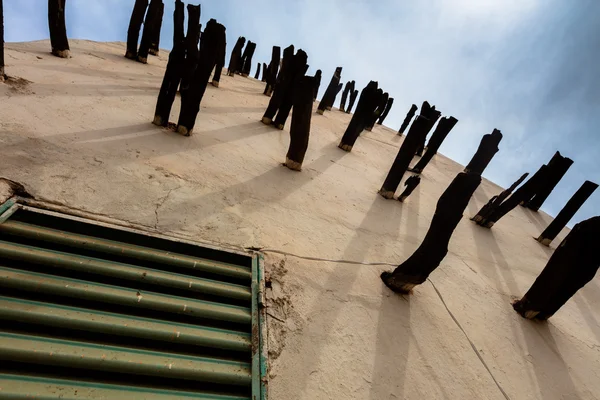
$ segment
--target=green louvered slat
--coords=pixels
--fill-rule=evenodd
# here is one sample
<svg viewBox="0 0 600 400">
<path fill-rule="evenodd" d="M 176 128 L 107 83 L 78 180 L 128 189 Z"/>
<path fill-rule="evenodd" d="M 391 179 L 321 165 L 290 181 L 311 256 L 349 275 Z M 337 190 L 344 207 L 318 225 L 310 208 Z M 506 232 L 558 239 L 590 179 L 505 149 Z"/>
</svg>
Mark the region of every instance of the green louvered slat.
<svg viewBox="0 0 600 400">
<path fill-rule="evenodd" d="M 0 257 L 75 271 L 80 271 L 117 279 L 121 279 L 134 282 L 142 282 L 160 287 L 176 288 L 187 292 L 213 295 L 242 300 L 251 301 L 251 291 L 249 287 L 194 277 L 186 275 L 160 271 L 154 269 L 138 267 L 133 265 L 109 261 L 62 252 L 43 249 L 4 241 L 0 241 Z"/>
<path fill-rule="evenodd" d="M 4 211 L 0 213 L 0 227 L 16 212 L 19 208 L 18 204 L 13 204 L 13 205 Z"/>
<path fill-rule="evenodd" d="M 55 243 L 75 248 L 88 249 L 107 254 L 124 256 L 139 260 L 148 261 L 188 269 L 192 271 L 202 271 L 218 275 L 251 280 L 251 270 L 246 267 L 212 261 L 180 254 L 109 240 L 52 229 L 17 221 L 8 221 L 0 226 L 0 232 L 27 238 L 40 240 L 50 243 Z"/>
<path fill-rule="evenodd" d="M 58 399 L 65 400 L 137 400 L 141 399 L 149 400 L 250 400 L 251 397 L 229 396 L 206 393 L 178 391 L 119 385 L 106 384 L 91 382 L 82 382 L 60 379 L 51 379 L 32 376 L 27 376 L 8 374 L 0 374 L 0 399 L 5 400 L 54 400 Z"/>
<path fill-rule="evenodd" d="M 101 333 L 139 339 L 145 339 L 170 343 L 177 343 L 192 347 L 201 346 L 244 352 L 249 352 L 251 348 L 251 342 L 249 334 L 172 322 L 161 322 L 156 320 L 63 306 L 47 303 L 43 303 L 0 296 L 0 320 L 20 322 L 67 329 Z"/>
<path fill-rule="evenodd" d="M 259 321 L 258 298 L 258 278 L 257 269 L 253 267 L 256 266 L 256 259 L 253 260 L 252 277 L 252 330 L 254 338 L 252 345 L 252 370 L 256 371 L 260 371 L 260 328 Z M 252 395 L 253 399 L 260 399 L 261 390 L 260 383 L 260 373 L 256 373 L 252 375 Z"/>
<path fill-rule="evenodd" d="M 262 381 L 266 374 L 261 356 L 261 320 L 258 300 L 259 277 L 257 259 L 253 257 L 252 267 L 238 255 L 227 259 L 239 261 L 241 265 L 211 260 L 188 254 L 213 254 L 201 249 L 185 254 L 169 251 L 171 247 L 166 239 L 145 240 L 143 236 L 114 235 L 98 229 L 85 229 L 86 220 L 78 219 L 63 225 L 61 215 L 41 216 L 43 212 L 8 202 L 0 206 L 7 216 L 0 224 L 0 363 L 0 399 L 145 399 L 264 400 Z M 131 241 L 135 244 L 91 236 L 88 232 L 101 232 L 101 236 Z M 61 339 L 49 338 L 51 332 L 59 332 Z M 64 373 L 77 370 L 75 379 Z M 186 248 L 173 243 L 173 247 L 187 252 Z M 160 249 L 146 247 L 155 242 Z M 216 322 L 227 329 L 212 327 Z M 33 263 L 42 267 L 31 271 Z M 69 232 L 70 228 L 87 234 Z"/>
<path fill-rule="evenodd" d="M 14 199 L 10 199 L 5 202 L 1 204 L 0 205 L 0 215 L 2 215 L 9 209 L 15 205 L 16 203 Z"/>
<path fill-rule="evenodd" d="M 250 327 L 251 319 L 251 313 L 250 308 L 228 305 L 145 291 L 141 292 L 134 290 L 104 284 L 25 271 L 0 266 L 0 287 L 9 288 L 35 293 L 63 296 L 75 299 L 80 299 L 105 303 L 115 305 L 120 305 L 175 314 L 181 314 L 192 317 L 248 324 Z"/>
<path fill-rule="evenodd" d="M 7 361 L 38 364 L 46 366 L 56 366 L 116 373 L 138 375 L 168 379 L 177 379 L 199 381 L 222 384 L 247 386 L 251 385 L 251 368 L 249 363 L 236 362 L 219 359 L 188 356 L 111 346 L 47 338 L 28 335 L 7 333 L 0 332 L 0 360 Z"/>
<path fill-rule="evenodd" d="M 258 372 L 253 371 L 253 377 L 256 373 L 260 378 L 260 400 L 267 400 L 267 381 L 266 377 L 268 376 L 268 353 L 267 344 L 268 338 L 266 320 L 267 307 L 266 300 L 264 274 L 263 265 L 264 267 L 264 258 L 262 254 L 257 254 L 253 259 L 253 267 L 255 268 L 257 275 L 257 284 L 258 288 L 257 303 L 259 324 L 259 328 L 258 332 L 259 338 L 260 368 Z"/>
</svg>

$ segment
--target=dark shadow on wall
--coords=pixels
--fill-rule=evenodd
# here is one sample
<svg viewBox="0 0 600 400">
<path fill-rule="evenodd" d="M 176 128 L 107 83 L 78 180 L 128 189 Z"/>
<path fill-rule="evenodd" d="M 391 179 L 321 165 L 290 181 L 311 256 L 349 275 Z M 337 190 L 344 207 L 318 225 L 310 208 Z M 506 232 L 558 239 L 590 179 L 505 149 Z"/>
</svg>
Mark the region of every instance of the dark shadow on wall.
<svg viewBox="0 0 600 400">
<path fill-rule="evenodd" d="M 574 297 L 569 300 L 575 304 L 579 309 L 581 313 L 583 318 L 588 326 L 590 330 L 595 336 L 599 344 L 600 342 L 600 324 L 593 312 L 588 299 L 581 289 Z M 590 283 L 587 284 L 590 285 Z"/>
<path fill-rule="evenodd" d="M 34 65 L 35 68 L 50 71 L 56 71 L 68 74 L 77 74 L 88 78 L 91 76 L 106 79 L 112 79 L 125 82 L 137 81 L 141 79 L 146 79 L 151 81 L 156 84 L 157 90 L 160 86 L 164 75 L 164 67 L 160 66 L 155 66 L 145 72 L 133 72 L 115 71 L 100 69 L 96 69 L 82 66 L 56 65 Z"/>
<path fill-rule="evenodd" d="M 468 204 L 467 209 L 464 213 L 463 218 L 467 218 L 469 219 L 476 215 L 483 206 L 489 201 L 492 196 L 488 196 L 483 189 L 481 184 L 474 193 Z"/>
<path fill-rule="evenodd" d="M 405 261 L 418 247 L 421 243 L 424 237 L 425 232 L 421 236 L 420 231 L 419 219 L 421 195 L 421 184 L 419 184 L 405 201 L 401 204 L 406 210 L 406 228 L 402 242 L 403 242 L 403 254 L 405 258 L 399 262 L 401 263 Z M 400 193 L 404 190 L 404 186 L 402 182 L 398 193 Z M 405 179 L 409 178 L 409 174 L 406 174 Z"/>
<path fill-rule="evenodd" d="M 538 235 L 542 233 L 547 227 L 549 223 L 552 219 L 549 219 L 548 223 L 544 218 L 539 212 L 535 212 L 525 207 L 520 207 L 524 212 L 527 216 L 530 222 L 535 225 L 536 228 L 538 232 Z"/>
<path fill-rule="evenodd" d="M 383 199 L 379 195 L 374 195 L 374 200 L 353 237 L 349 242 L 342 257 L 343 260 L 363 261 L 372 247 L 381 242 L 381 235 L 376 232 L 396 232 L 396 237 L 402 214 L 402 208 L 396 202 Z M 304 347 L 314 349 L 314 353 L 321 354 L 328 337 L 332 335 L 335 321 L 340 317 L 346 299 L 350 297 L 349 293 L 358 276 L 360 266 L 337 264 L 327 279 L 323 284 L 323 288 L 342 287 L 346 290 L 336 290 L 336 297 L 342 301 L 331 302 L 326 313 L 318 313 L 319 309 L 315 309 L 308 312 L 312 319 L 310 329 L 319 332 L 324 339 L 318 342 L 302 341 L 299 351 Z M 389 357 L 391 352 L 398 357 L 398 366 L 395 370 L 394 383 L 396 392 L 403 380 L 402 373 L 402 360 L 406 360 L 406 354 L 408 343 L 408 337 L 406 337 L 406 344 L 394 351 L 377 344 L 377 353 L 378 359 L 373 376 L 372 388 L 381 383 L 377 375 L 387 361 L 380 357 Z M 292 394 L 291 400 L 297 400 L 303 398 L 308 383 L 309 375 L 320 363 L 319 359 L 304 358 L 298 360 L 297 369 L 297 374 L 301 389 Z M 380 318 L 381 326 L 378 332 L 378 336 L 385 336 L 390 333 L 387 323 L 383 326 L 385 318 L 392 313 L 404 313 L 406 318 L 402 318 L 403 322 L 407 317 L 410 309 L 405 305 L 403 311 L 393 310 L 398 306 L 396 298 L 386 297 L 383 293 L 384 287 L 382 283 L 382 295 L 383 301 Z M 321 296 L 315 300 L 315 305 L 330 301 L 324 291 Z M 383 398 L 376 395 L 387 391 L 388 397 L 391 389 L 387 387 L 379 387 L 373 398 Z M 381 273 L 376 269 L 371 269 L 373 274 Z M 349 326 L 344 329 L 352 330 L 353 326 Z M 386 241 L 391 239 L 386 235 Z"/>
<path fill-rule="evenodd" d="M 119 165 L 131 161 L 132 156 L 123 145 L 122 141 L 126 141 L 129 147 L 135 149 L 152 149 L 152 153 L 143 154 L 139 157 L 132 157 L 138 160 L 206 148 L 219 144 L 232 142 L 253 136 L 273 132 L 273 129 L 258 122 L 253 122 L 204 131 L 197 130 L 193 137 L 185 137 L 166 129 L 157 127 L 149 122 L 111 128 L 64 133 L 44 136 L 40 138 L 29 138 L 21 139 L 23 135 L 19 135 L 20 140 L 10 145 L 0 148 L 0 152 L 8 155 L 15 151 L 28 151 L 28 143 L 33 142 L 40 146 L 56 147 L 58 142 L 73 145 L 78 145 L 82 153 L 91 152 L 98 157 L 108 157 L 114 161 L 112 165 Z M 0 132 L 0 139 L 5 135 L 18 135 L 9 131 Z M 104 143 L 102 148 L 97 147 L 97 143 Z M 152 135 L 152 141 L 148 137 Z"/>
<path fill-rule="evenodd" d="M 234 107 L 236 106 L 230 107 L 209 106 L 201 109 L 203 113 L 212 114 L 219 114 L 240 113 L 260 113 L 265 111 L 265 107 Z"/>
<path fill-rule="evenodd" d="M 534 371 L 541 399 L 548 400 L 555 399 L 557 400 L 562 399 L 577 400 L 582 399 L 578 394 L 577 387 L 573 381 L 570 374 L 570 369 L 564 360 L 558 348 L 556 341 L 552 332 L 556 329 L 552 327 L 551 322 L 540 322 L 525 320 L 516 314 L 517 322 L 520 327 L 527 346 L 527 351 L 534 362 L 530 363 Z"/>
<path fill-rule="evenodd" d="M 519 296 L 519 289 L 513 274 L 511 268 L 497 242 L 493 229 L 484 228 L 472 222 L 473 234 L 479 259 L 483 261 L 481 271 L 491 282 L 494 282 L 499 293 L 504 293 L 508 295 Z M 507 288 L 502 287 L 501 280 L 505 283 Z"/>
<path fill-rule="evenodd" d="M 200 223 L 213 215 L 221 213 L 225 207 L 241 206 L 241 214 L 252 213 L 280 202 L 327 171 L 333 164 L 348 154 L 332 146 L 327 146 L 324 154 L 317 159 L 303 166 L 302 172 L 292 171 L 280 164 L 265 172 L 246 181 L 226 187 L 219 191 L 213 192 L 178 203 L 174 203 L 170 206 L 175 208 L 190 207 L 194 210 L 195 219 Z M 260 123 L 256 123 L 271 133 L 273 129 Z M 219 205 L 219 207 L 204 207 L 203 204 L 212 204 Z M 286 156 L 282 153 L 282 160 Z"/>
<path fill-rule="evenodd" d="M 30 96 L 32 90 L 36 95 L 49 97 L 58 96 L 66 96 L 89 97 L 95 96 L 110 97 L 137 96 L 150 96 L 155 97 L 158 95 L 159 87 L 149 85 L 145 86 L 141 85 L 131 85 L 125 84 L 121 85 L 99 84 L 66 83 L 60 84 L 38 83 L 34 83 L 28 87 L 31 91 L 14 91 L 12 95 L 17 96 Z"/>
<path fill-rule="evenodd" d="M 511 328 L 513 337 L 524 336 L 527 348 L 522 350 L 533 357 L 532 367 L 535 377 L 531 375 L 528 368 L 529 380 L 536 379 L 542 399 L 560 399 L 565 398 L 578 399 L 576 387 L 570 377 L 568 368 L 557 349 L 556 345 L 547 323 L 542 323 L 525 320 L 512 310 L 511 298 L 523 296 L 519 289 L 511 268 L 498 244 L 493 230 L 483 228 L 473 223 L 475 241 L 477 246 L 478 258 L 484 261 L 481 265 L 479 272 L 486 276 L 489 281 L 494 283 L 498 292 L 504 295 L 506 309 L 512 314 Z M 540 337 L 546 345 L 545 347 L 540 341 Z M 571 397 L 565 397 L 568 393 Z"/>
<path fill-rule="evenodd" d="M 394 399 L 404 399 L 404 389 L 411 337 L 414 337 L 410 324 L 410 296 L 401 296 L 393 293 L 380 281 L 382 294 L 377 326 L 376 342 L 374 358 L 374 366 L 371 376 L 369 400 Z"/>
</svg>

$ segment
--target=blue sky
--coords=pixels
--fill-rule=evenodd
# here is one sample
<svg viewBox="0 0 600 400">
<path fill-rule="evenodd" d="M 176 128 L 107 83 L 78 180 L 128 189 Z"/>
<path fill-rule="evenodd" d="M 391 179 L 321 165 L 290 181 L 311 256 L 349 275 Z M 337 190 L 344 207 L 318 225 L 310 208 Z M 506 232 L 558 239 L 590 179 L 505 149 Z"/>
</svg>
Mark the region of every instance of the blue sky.
<svg viewBox="0 0 600 400">
<path fill-rule="evenodd" d="M 292 43 L 309 54 L 310 73 L 323 69 L 323 89 L 337 65 L 343 67 L 342 80 L 356 80 L 360 89 L 373 78 L 396 99 L 385 125 L 398 128 L 411 104 L 427 100 L 445 115 L 454 115 L 459 121 L 441 148 L 441 152 L 463 164 L 467 163 L 479 144 L 481 136 L 497 128 L 505 134 L 499 151 L 483 175 L 506 188 L 524 172 L 533 173 L 558 150 L 576 161 L 542 208 L 554 216 L 585 180 L 600 182 L 600 81 L 598 73 L 600 55 L 600 0 L 380 0 L 212 0 L 202 2 L 202 23 L 213 17 L 227 27 L 228 52 L 239 35 L 258 43 L 254 61 L 268 62 L 272 45 L 286 46 Z M 124 41 L 134 0 L 67 0 L 67 18 L 68 37 L 105 41 Z M 46 0 L 4 0 L 6 42 L 27 41 L 48 38 Z M 171 48 L 173 0 L 164 0 L 166 8 L 161 41 L 161 48 Z M 570 224 L 600 213 L 600 189 L 585 204 Z"/>
</svg>

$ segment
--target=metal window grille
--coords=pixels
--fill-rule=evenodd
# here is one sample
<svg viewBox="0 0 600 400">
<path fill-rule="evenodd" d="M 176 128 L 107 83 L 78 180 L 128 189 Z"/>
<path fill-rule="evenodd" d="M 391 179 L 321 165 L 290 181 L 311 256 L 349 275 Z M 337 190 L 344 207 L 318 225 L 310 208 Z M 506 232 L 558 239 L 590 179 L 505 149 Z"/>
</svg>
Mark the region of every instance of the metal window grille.
<svg viewBox="0 0 600 400">
<path fill-rule="evenodd" d="M 261 258 L 256 255 L 227 252 L 151 235 L 24 205 L 12 199 L 0 206 L 0 398 L 73 399 L 166 399 L 257 400 L 265 398 L 266 358 L 261 348 L 265 332 L 261 319 Z"/>
</svg>

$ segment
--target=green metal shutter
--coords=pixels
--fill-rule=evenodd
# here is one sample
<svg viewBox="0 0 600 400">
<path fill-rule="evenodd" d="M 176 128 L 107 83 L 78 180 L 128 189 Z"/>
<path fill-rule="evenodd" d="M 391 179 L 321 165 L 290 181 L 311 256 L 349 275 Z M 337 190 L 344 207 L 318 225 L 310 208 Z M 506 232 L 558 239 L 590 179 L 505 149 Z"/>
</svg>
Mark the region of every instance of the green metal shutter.
<svg viewBox="0 0 600 400">
<path fill-rule="evenodd" d="M 0 355 L 0 399 L 34 398 L 39 399 L 205 399 L 224 400 L 259 399 L 265 393 L 261 375 L 266 373 L 266 359 L 261 362 L 259 309 L 259 263 L 255 256 L 228 253 L 108 227 L 8 203 L 0 206 Z"/>
</svg>

